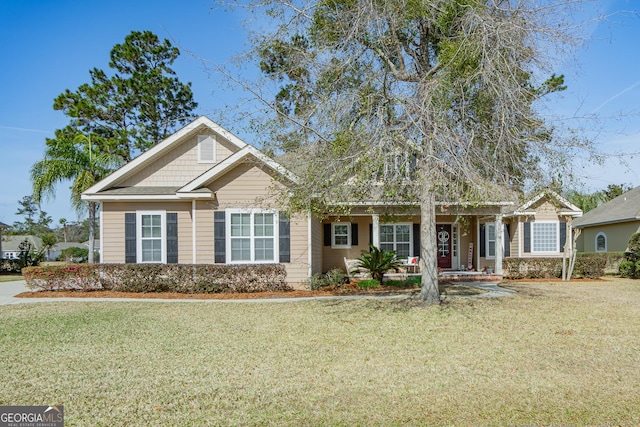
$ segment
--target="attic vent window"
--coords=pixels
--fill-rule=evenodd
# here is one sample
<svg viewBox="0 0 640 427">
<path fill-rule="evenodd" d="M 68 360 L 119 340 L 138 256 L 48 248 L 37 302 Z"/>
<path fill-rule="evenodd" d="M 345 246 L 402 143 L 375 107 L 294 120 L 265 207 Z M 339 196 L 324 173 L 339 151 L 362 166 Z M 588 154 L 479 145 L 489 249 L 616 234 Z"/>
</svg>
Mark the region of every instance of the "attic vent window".
<svg viewBox="0 0 640 427">
<path fill-rule="evenodd" d="M 198 135 L 198 163 L 215 163 L 216 157 L 215 149 L 216 143 L 215 136 L 211 135 Z"/>
</svg>

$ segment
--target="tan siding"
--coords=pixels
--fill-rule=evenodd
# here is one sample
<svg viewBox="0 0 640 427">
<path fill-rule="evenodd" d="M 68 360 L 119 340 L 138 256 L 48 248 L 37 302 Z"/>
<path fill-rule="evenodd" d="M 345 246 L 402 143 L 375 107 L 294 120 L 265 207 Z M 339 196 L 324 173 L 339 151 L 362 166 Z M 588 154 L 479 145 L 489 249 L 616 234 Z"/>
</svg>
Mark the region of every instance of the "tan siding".
<svg viewBox="0 0 640 427">
<path fill-rule="evenodd" d="M 291 259 L 289 263 L 284 263 L 287 271 L 287 281 L 296 288 L 303 289 L 308 278 L 309 263 L 308 226 L 308 221 L 306 215 L 296 215 L 291 218 L 290 227 L 290 233 L 291 239 L 290 243 Z"/>
<path fill-rule="evenodd" d="M 252 208 L 265 207 L 263 208 L 275 207 L 276 203 L 269 199 L 272 187 L 276 183 L 270 174 L 254 165 L 247 163 L 243 163 L 234 168 L 211 184 L 209 188 L 215 192 L 219 205 L 219 209 L 236 208 Z"/>
<path fill-rule="evenodd" d="M 179 263 L 187 263 L 191 262 L 191 246 L 190 212 L 191 206 L 190 202 L 161 203 L 157 202 L 148 203 L 144 202 L 103 202 L 103 209 L 101 214 L 103 217 L 103 247 L 102 262 L 107 263 L 125 263 L 125 233 L 124 229 L 125 213 L 130 212 L 135 212 L 141 210 L 163 210 L 167 212 L 177 212 L 179 225 L 178 230 L 179 258 Z"/>
<path fill-rule="evenodd" d="M 323 248 L 323 228 L 321 221 L 315 217 L 311 217 L 312 239 L 312 244 L 311 242 L 313 256 L 312 261 L 312 273 L 314 274 L 322 272 L 323 260 L 323 256 L 322 252 Z"/>
<path fill-rule="evenodd" d="M 167 153 L 162 157 L 157 159 L 151 164 L 141 170 L 134 175 L 117 184 L 121 186 L 183 186 L 211 168 L 216 164 L 212 163 L 198 163 L 198 157 L 197 134 L 180 144 L 178 144 L 175 149 Z M 216 155 L 216 159 L 219 163 L 239 149 L 235 146 L 217 134 Z"/>
<path fill-rule="evenodd" d="M 214 263 L 214 204 L 210 201 L 198 201 L 196 205 L 196 255 L 197 253 L 196 263 L 201 264 L 210 264 Z"/>
<path fill-rule="evenodd" d="M 125 263 L 125 237 L 124 222 L 125 220 L 124 213 L 127 212 L 127 207 L 115 203 L 103 202 L 103 208 L 101 213 L 102 219 L 102 240 L 103 252 L 101 255 L 101 262 L 106 263 Z"/>
<path fill-rule="evenodd" d="M 583 229 L 580 239 L 582 238 L 583 246 L 578 245 L 578 249 L 587 252 L 595 252 L 595 239 L 598 233 L 602 232 L 605 233 L 607 240 L 607 252 L 624 252 L 627 248 L 628 242 L 632 234 L 639 231 L 640 221 L 634 221 L 632 222 L 606 225 L 590 227 Z"/>
</svg>

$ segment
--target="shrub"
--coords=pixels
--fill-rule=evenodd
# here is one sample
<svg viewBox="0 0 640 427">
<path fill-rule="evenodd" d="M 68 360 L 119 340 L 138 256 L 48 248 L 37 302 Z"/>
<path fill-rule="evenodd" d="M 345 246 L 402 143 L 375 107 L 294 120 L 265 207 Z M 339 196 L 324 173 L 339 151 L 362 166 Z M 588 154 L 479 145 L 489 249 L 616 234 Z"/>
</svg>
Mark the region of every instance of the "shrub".
<svg viewBox="0 0 640 427">
<path fill-rule="evenodd" d="M 130 292 L 160 292 L 201 293 L 237 292 L 283 291 L 291 289 L 286 282 L 286 269 L 280 264 L 242 265 L 203 265 L 181 264 L 96 264 L 46 267 L 41 268 L 23 269 L 28 288 L 41 290 L 70 289 L 103 289 Z"/>
<path fill-rule="evenodd" d="M 29 289 L 36 290 L 83 290 L 85 291 L 102 289 L 99 276 L 99 271 L 92 265 L 74 265 L 65 266 L 31 267 L 27 267 L 22 270 L 26 285 Z"/>
<path fill-rule="evenodd" d="M 637 264 L 632 261 L 624 261 L 620 263 L 619 270 L 619 274 L 624 277 L 632 278 L 636 277 L 636 265 Z"/>
<path fill-rule="evenodd" d="M 69 262 L 87 262 L 88 256 L 88 248 L 72 247 L 62 250 L 62 260 Z"/>
<path fill-rule="evenodd" d="M 388 251 L 380 249 L 372 245 L 370 245 L 369 251 L 362 251 L 360 258 L 358 258 L 358 267 L 363 268 L 369 271 L 373 279 L 377 279 L 381 283 L 383 280 L 384 275 L 387 271 L 392 270 L 398 271 L 402 261 L 398 259 L 394 251 Z"/>
<path fill-rule="evenodd" d="M 503 274 L 505 278 L 513 279 L 534 278 L 548 279 L 559 278 L 562 276 L 562 258 L 506 258 L 503 262 Z M 602 253 L 584 253 L 578 255 L 576 259 L 573 275 L 575 277 L 597 278 L 603 276 L 608 260 L 607 254 Z"/>
<path fill-rule="evenodd" d="M 318 290 L 323 287 L 328 286 L 335 286 L 339 287 L 346 283 L 347 279 L 346 274 L 342 270 L 338 269 L 331 269 L 325 274 L 316 273 L 310 277 L 307 281 L 307 285 L 310 290 Z"/>
<path fill-rule="evenodd" d="M 345 273 L 340 269 L 335 268 L 330 270 L 326 274 L 326 281 L 328 285 L 340 286 L 346 283 L 347 277 Z"/>
<path fill-rule="evenodd" d="M 0 272 L 15 273 L 20 273 L 22 268 L 20 261 L 16 259 L 4 259 L 0 260 Z"/>
<path fill-rule="evenodd" d="M 324 274 L 318 273 L 314 273 L 307 281 L 307 285 L 309 289 L 313 291 L 318 290 L 323 287 L 327 285 L 326 277 Z"/>
<path fill-rule="evenodd" d="M 362 289 L 369 289 L 376 288 L 380 287 L 380 281 L 376 279 L 367 279 L 359 282 L 358 283 L 358 287 Z"/>
</svg>

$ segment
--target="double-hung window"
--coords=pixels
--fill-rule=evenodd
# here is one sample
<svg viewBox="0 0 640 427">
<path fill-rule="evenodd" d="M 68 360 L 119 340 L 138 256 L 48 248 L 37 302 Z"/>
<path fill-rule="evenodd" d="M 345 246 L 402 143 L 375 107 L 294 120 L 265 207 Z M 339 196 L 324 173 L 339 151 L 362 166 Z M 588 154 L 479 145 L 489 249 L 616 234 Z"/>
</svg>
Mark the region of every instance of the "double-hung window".
<svg viewBox="0 0 640 427">
<path fill-rule="evenodd" d="M 486 235 L 486 258 L 495 258 L 496 254 L 496 228 L 495 223 L 488 223 L 485 225 Z"/>
<path fill-rule="evenodd" d="M 229 220 L 228 221 L 229 257 L 230 262 L 235 263 L 245 263 L 276 262 L 278 235 L 278 222 L 276 213 L 264 211 L 228 211 Z"/>
<path fill-rule="evenodd" d="M 166 215 L 166 211 L 139 211 L 137 214 L 137 220 L 138 228 L 137 259 L 143 263 L 166 263 L 166 249 L 165 245 Z"/>
<path fill-rule="evenodd" d="M 412 243 L 412 238 L 411 234 L 412 228 L 412 224 L 384 224 L 380 226 L 380 248 L 389 251 L 395 251 L 399 258 L 405 258 L 411 256 L 410 252 Z"/>
<path fill-rule="evenodd" d="M 331 226 L 332 235 L 332 239 L 331 244 L 332 248 L 351 248 L 351 223 L 332 223 Z"/>
<path fill-rule="evenodd" d="M 536 253 L 547 252 L 559 252 L 559 222 L 541 222 L 537 221 L 532 223 L 532 252 Z"/>
</svg>

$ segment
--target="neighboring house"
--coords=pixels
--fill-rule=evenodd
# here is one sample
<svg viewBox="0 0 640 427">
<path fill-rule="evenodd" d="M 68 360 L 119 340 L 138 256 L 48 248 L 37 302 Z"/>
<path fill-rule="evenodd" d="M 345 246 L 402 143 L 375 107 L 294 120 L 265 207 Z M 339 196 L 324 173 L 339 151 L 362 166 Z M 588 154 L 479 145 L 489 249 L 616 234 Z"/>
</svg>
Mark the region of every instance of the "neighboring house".
<svg viewBox="0 0 640 427">
<path fill-rule="evenodd" d="M 85 243 L 73 242 L 58 242 L 48 250 L 47 261 L 56 261 L 61 257 L 64 250 L 74 247 L 85 249 L 88 247 Z"/>
<path fill-rule="evenodd" d="M 7 259 L 17 259 L 20 257 L 21 251 L 19 247 L 24 240 L 28 240 L 32 245 L 32 249 L 39 251 L 42 247 L 42 243 L 41 238 L 30 235 L 11 235 L 7 236 L 2 236 L 2 251 L 0 254 L 0 258 Z"/>
<path fill-rule="evenodd" d="M 1 222 L 0 223 L 0 259 L 1 259 L 5 258 L 1 255 L 3 254 L 2 249 L 2 231 L 4 228 L 8 228 L 9 226 Z"/>
<path fill-rule="evenodd" d="M 344 267 L 344 258 L 356 258 L 372 244 L 385 249 L 394 250 L 403 258 L 419 255 L 420 241 L 419 207 L 405 208 L 402 215 L 389 220 L 390 206 L 373 203 L 354 206 L 349 217 L 328 216 L 324 221 L 310 214 L 298 214 L 290 218 L 282 210 L 282 192 L 274 192 L 297 178 L 276 161 L 204 117 L 200 117 L 84 192 L 82 198 L 100 203 L 100 241 L 101 263 L 218 263 L 222 264 L 281 263 L 287 268 L 287 280 L 293 285 L 304 283 L 312 274 Z M 542 199 L 535 199 L 521 211 L 513 212 L 513 203 L 508 201 L 482 204 L 438 203 L 437 231 L 438 265 L 442 270 L 478 269 L 486 265 L 494 266 L 499 274 L 505 249 L 512 256 L 560 255 L 562 228 L 559 224 L 566 215 L 578 215 L 578 210 L 559 209 L 556 217 L 550 216 L 551 207 Z M 495 243 L 504 241 L 503 235 L 507 235 L 507 246 Z M 554 230 L 548 223 L 553 220 L 557 221 Z M 505 220 L 509 227 L 496 227 Z M 531 247 L 526 244 L 528 229 Z M 548 241 L 556 236 L 554 245 Z"/>
<path fill-rule="evenodd" d="M 636 187 L 586 213 L 573 224 L 574 228 L 583 230 L 577 244 L 579 252 L 621 252 L 626 251 L 629 239 L 632 235 L 640 230 L 640 187 Z"/>
<path fill-rule="evenodd" d="M 571 224 L 584 213 L 580 209 L 553 191 L 545 191 L 538 194 L 521 206 L 510 212 L 506 212 L 504 216 L 505 256 L 519 258 L 550 257 L 562 257 L 565 250 L 570 249 L 571 242 Z"/>
</svg>

